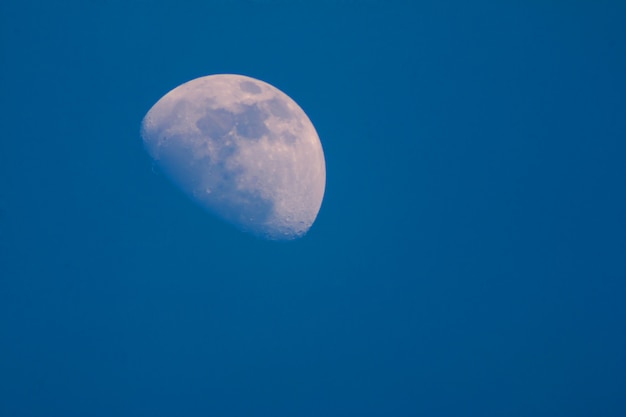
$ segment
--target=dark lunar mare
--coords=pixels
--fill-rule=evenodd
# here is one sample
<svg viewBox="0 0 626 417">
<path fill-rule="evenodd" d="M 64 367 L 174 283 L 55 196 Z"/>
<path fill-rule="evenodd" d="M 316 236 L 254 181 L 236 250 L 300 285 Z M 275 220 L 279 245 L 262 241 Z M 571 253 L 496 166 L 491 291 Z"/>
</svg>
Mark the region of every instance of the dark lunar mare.
<svg viewBox="0 0 626 417">
<path fill-rule="evenodd" d="M 244 110 L 242 112 L 235 115 L 235 123 L 237 132 L 239 135 L 248 139 L 258 139 L 269 133 L 269 131 L 265 124 L 265 120 L 270 116 L 256 104 L 252 105 L 248 105 L 244 106 Z"/>
<path fill-rule="evenodd" d="M 196 125 L 201 132 L 208 137 L 214 139 L 221 138 L 230 132 L 236 116 L 232 113 L 223 109 L 208 109 L 203 117 L 197 120 Z"/>
<path fill-rule="evenodd" d="M 292 119 L 292 114 L 290 110 L 286 104 L 280 99 L 274 98 L 265 102 L 270 112 L 276 117 L 283 119 Z"/>
<path fill-rule="evenodd" d="M 242 91 L 257 95 L 257 94 L 261 94 L 262 90 L 259 86 L 254 83 L 250 81 L 244 81 L 240 83 L 240 88 Z"/>
</svg>

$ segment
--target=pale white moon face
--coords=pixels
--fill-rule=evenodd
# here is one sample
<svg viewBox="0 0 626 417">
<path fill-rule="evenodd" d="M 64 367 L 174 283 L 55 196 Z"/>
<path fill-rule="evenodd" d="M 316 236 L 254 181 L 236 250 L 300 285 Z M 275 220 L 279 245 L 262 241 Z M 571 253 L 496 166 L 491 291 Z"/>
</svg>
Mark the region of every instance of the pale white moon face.
<svg viewBox="0 0 626 417">
<path fill-rule="evenodd" d="M 201 206 L 240 229 L 268 239 L 279 240 L 293 239 L 304 235 L 314 222 L 321 206 L 325 188 L 325 162 L 320 140 L 311 122 L 302 109 L 288 96 L 276 88 L 264 82 L 240 75 L 221 74 L 194 79 L 170 91 L 151 108 L 143 120 L 141 132 L 147 150 L 152 157 L 176 184 Z"/>
</svg>

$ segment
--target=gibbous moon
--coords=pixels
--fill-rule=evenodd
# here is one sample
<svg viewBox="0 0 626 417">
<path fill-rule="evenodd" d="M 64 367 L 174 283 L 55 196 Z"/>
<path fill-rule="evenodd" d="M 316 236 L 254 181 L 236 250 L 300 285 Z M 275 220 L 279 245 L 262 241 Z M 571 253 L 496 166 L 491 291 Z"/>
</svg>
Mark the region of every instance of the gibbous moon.
<svg viewBox="0 0 626 417">
<path fill-rule="evenodd" d="M 198 78 L 181 85 L 166 94 L 149 110 L 142 122 L 141 134 L 147 151 L 169 178 L 202 207 L 242 230 L 270 240 L 289 240 L 304 236 L 315 220 L 321 205 L 325 189 L 325 162 L 321 143 L 314 127 L 304 111 L 288 96 L 273 86 L 256 79 L 239 75 L 221 74 Z"/>
</svg>

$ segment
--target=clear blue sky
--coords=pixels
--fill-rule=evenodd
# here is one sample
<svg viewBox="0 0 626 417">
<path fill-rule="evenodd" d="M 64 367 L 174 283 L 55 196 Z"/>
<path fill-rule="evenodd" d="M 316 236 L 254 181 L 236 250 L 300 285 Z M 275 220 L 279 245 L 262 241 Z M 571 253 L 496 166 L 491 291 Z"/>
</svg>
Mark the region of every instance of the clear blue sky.
<svg viewBox="0 0 626 417">
<path fill-rule="evenodd" d="M 0 416 L 452 416 L 625 416 L 626 412 L 626 5 L 625 1 L 517 2 L 300 0 L 109 1 L 105 2 L 12 0 L 0 4 Z M 142 117 L 163 94 L 185 81 L 214 73 L 239 73 L 270 82 L 297 101 L 316 125 L 327 161 L 327 194 L 315 225 L 304 239 L 288 243 L 266 242 L 239 232 L 202 211 L 153 168 L 138 133 Z"/>
</svg>

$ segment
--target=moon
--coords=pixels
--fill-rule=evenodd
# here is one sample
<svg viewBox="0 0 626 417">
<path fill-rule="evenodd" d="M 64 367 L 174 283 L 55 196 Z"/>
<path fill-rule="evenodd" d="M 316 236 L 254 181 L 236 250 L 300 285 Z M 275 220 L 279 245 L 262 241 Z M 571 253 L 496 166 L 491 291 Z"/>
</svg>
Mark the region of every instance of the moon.
<svg viewBox="0 0 626 417">
<path fill-rule="evenodd" d="M 272 85 L 250 77 L 231 74 L 217 74 L 198 78 L 180 85 L 163 96 L 148 112 L 142 121 L 141 134 L 146 150 L 170 179 L 200 206 L 241 230 L 269 240 L 291 240 L 305 235 L 316 219 L 324 196 L 326 177 L 324 153 L 316 130 L 304 111 L 287 95 Z"/>
</svg>

